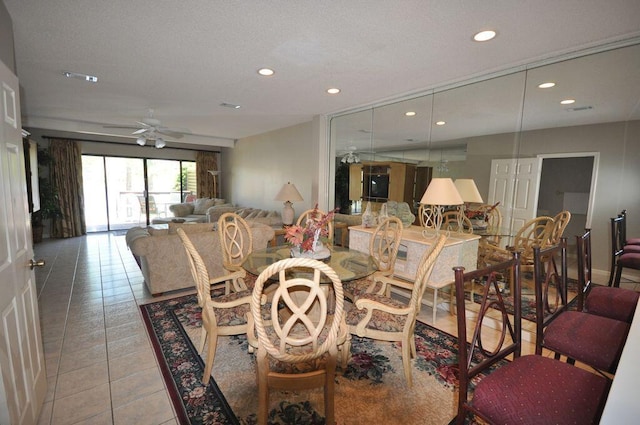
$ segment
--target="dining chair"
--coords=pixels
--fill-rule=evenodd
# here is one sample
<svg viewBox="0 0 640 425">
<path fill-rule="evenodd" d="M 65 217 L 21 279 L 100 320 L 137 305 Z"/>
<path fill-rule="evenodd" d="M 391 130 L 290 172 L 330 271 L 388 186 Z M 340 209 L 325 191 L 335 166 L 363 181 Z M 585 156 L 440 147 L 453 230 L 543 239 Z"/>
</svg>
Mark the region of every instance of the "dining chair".
<svg viewBox="0 0 640 425">
<path fill-rule="evenodd" d="M 640 238 L 638 237 L 631 238 L 627 238 L 626 223 L 627 213 L 626 209 L 625 209 L 621 211 L 619 215 L 622 219 L 622 225 L 623 245 L 627 246 L 632 245 L 640 245 Z"/>
<path fill-rule="evenodd" d="M 578 290 L 582 290 L 583 297 L 579 297 L 578 311 L 583 310 L 588 313 L 623 321 L 631 323 L 637 306 L 640 293 L 630 289 L 596 285 L 592 284 L 591 239 L 591 231 L 587 228 L 584 234 L 576 236 L 578 275 Z"/>
<path fill-rule="evenodd" d="M 567 240 L 563 237 L 558 244 L 543 249 L 534 247 L 534 285 L 536 308 L 536 353 L 541 355 L 543 347 L 555 353 L 556 360 L 565 355 L 569 364 L 578 361 L 599 371 L 614 374 L 630 328 L 629 323 L 579 311 L 569 310 L 566 300 L 567 286 Z M 577 296 L 582 298 L 583 292 L 579 290 Z"/>
<path fill-rule="evenodd" d="M 558 243 L 560 239 L 563 235 L 566 228 L 571 218 L 571 213 L 567 210 L 563 210 L 553 217 L 553 227 L 551 231 L 548 243 L 554 245 Z"/>
<path fill-rule="evenodd" d="M 554 228 L 555 222 L 553 218 L 548 216 L 538 216 L 528 221 L 518 230 L 513 239 L 513 244 L 509 245 L 509 250 L 521 252 L 521 267 L 529 269 L 533 264 L 533 247 L 536 246 L 543 248 L 549 245 L 551 236 Z"/>
<path fill-rule="evenodd" d="M 248 335 L 249 343 L 257 347 L 256 357 L 258 389 L 258 424 L 266 425 L 269 411 L 269 389 L 294 391 L 319 387 L 324 387 L 324 403 L 325 423 L 334 425 L 334 398 L 335 374 L 339 353 L 339 345 L 344 345 L 349 336 L 344 319 L 344 299 L 341 281 L 333 269 L 321 261 L 305 258 L 289 258 L 274 263 L 261 272 L 256 281 L 251 300 L 250 331 Z M 267 297 L 264 292 L 265 283 L 274 278 L 278 280 L 277 288 L 272 294 L 270 313 L 266 319 L 261 309 Z M 310 271 L 308 277 L 292 277 L 287 272 L 293 268 L 306 268 Z M 331 284 L 321 284 L 321 276 L 328 278 Z"/>
<path fill-rule="evenodd" d="M 473 234 L 473 226 L 469 218 L 465 216 L 460 216 L 459 211 L 448 211 L 443 214 L 443 221 L 441 229 L 455 232 L 462 233 Z"/>
<path fill-rule="evenodd" d="M 218 220 L 218 233 L 221 245 L 223 257 L 223 267 L 228 273 L 228 279 L 226 280 L 225 293 L 229 293 L 232 289 L 237 292 L 253 288 L 256 277 L 247 273 L 242 267 L 242 263 L 247 255 L 253 251 L 253 236 L 250 228 L 246 221 L 237 214 L 232 212 L 228 212 L 221 215 Z"/>
<path fill-rule="evenodd" d="M 536 354 L 521 356 L 522 328 L 522 290 L 519 252 L 513 252 L 510 260 L 466 273 L 463 267 L 455 267 L 456 304 L 457 312 L 459 389 L 456 424 L 464 424 L 467 416 L 474 415 L 491 424 L 597 424 L 604 408 L 610 385 L 606 378 L 563 362 Z M 480 281 L 484 282 L 481 304 L 477 312 L 471 313 L 465 309 L 465 286 Z M 506 277 L 512 280 L 514 295 L 513 315 L 509 314 L 499 290 L 500 283 Z M 485 332 L 497 332 L 485 326 L 489 318 L 497 322 L 498 338 L 485 337 Z M 497 344 L 488 345 L 493 339 L 498 340 Z"/>
<path fill-rule="evenodd" d="M 478 207 L 477 206 L 477 210 L 485 215 L 488 229 L 498 230 L 501 229 L 503 217 L 497 203 L 493 205 L 489 204 L 483 204 Z M 487 242 L 497 246 L 499 246 L 501 241 L 502 236 L 500 236 L 499 232 L 496 232 L 496 235 L 483 237 Z"/>
<path fill-rule="evenodd" d="M 445 235 L 440 235 L 436 242 L 424 253 L 417 271 L 415 282 L 407 282 L 387 276 L 376 276 L 376 282 L 380 287 L 377 292 L 373 293 L 366 292 L 360 295 L 355 302 L 355 307 L 347 312 L 346 320 L 350 333 L 362 337 L 387 341 L 400 341 L 402 346 L 402 359 L 404 372 L 408 387 L 412 387 L 411 368 L 410 359 L 416 356 L 415 336 L 414 332 L 416 319 L 420 311 L 422 298 L 436 261 L 442 250 L 447 239 Z M 387 295 L 391 287 L 395 287 L 410 291 L 410 298 L 405 301 Z"/>
<path fill-rule="evenodd" d="M 309 209 L 301 213 L 296 223 L 298 226 L 305 227 L 307 220 L 321 220 L 323 216 L 327 216 L 327 213 L 317 208 L 312 208 L 314 209 Z M 327 244 L 332 247 L 334 238 L 334 229 L 333 220 L 327 220 L 324 226 L 326 230 Z"/>
<path fill-rule="evenodd" d="M 388 277 L 393 275 L 396 260 L 402 236 L 403 228 L 402 221 L 396 217 L 389 217 L 376 227 L 369 241 L 369 255 L 374 259 L 377 269 L 373 274 L 364 278 L 351 280 L 343 282 L 343 288 L 346 297 L 353 301 L 360 295 L 365 292 L 373 292 L 375 288 L 375 281 L 377 277 L 383 276 Z"/>
<path fill-rule="evenodd" d="M 202 381 L 206 385 L 209 381 L 215 358 L 218 336 L 239 335 L 247 333 L 247 317 L 250 311 L 251 291 L 247 290 L 230 293 L 213 298 L 211 296 L 211 280 L 204 262 L 201 256 L 185 232 L 181 229 L 176 230 L 186 251 L 192 276 L 196 284 L 198 304 L 202 309 L 202 328 L 198 349 L 201 354 L 208 338 L 209 341 L 205 363 L 205 369 Z M 229 276 L 224 276 L 220 279 L 228 280 Z"/>
<path fill-rule="evenodd" d="M 623 268 L 640 270 L 640 246 L 632 243 L 629 244 L 626 237 L 626 210 L 624 210 L 616 217 L 610 218 L 611 240 L 611 254 L 610 265 L 609 286 L 615 287 L 619 287 Z"/>
</svg>

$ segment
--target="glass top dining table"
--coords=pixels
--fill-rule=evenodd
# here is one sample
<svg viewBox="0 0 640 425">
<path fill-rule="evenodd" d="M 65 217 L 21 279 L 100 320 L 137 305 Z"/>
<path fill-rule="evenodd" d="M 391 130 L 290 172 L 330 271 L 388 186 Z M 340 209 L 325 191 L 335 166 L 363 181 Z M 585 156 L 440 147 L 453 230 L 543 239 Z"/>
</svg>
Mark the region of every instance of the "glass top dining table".
<svg viewBox="0 0 640 425">
<path fill-rule="evenodd" d="M 338 275 L 342 282 L 365 277 L 376 271 L 377 267 L 372 256 L 356 250 L 338 246 L 329 247 L 331 255 L 322 261 L 328 264 Z M 291 257 L 290 251 L 291 247 L 287 245 L 283 245 L 254 251 L 247 256 L 242 265 L 247 272 L 257 276 L 270 265 L 278 261 Z M 302 270 L 299 272 L 303 273 L 306 271 Z"/>
</svg>

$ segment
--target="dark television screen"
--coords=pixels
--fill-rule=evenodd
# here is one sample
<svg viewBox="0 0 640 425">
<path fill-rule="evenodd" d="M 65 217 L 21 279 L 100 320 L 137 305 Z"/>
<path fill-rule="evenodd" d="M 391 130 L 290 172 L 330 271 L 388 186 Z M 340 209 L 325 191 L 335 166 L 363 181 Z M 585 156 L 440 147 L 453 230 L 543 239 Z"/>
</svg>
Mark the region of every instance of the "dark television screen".
<svg viewBox="0 0 640 425">
<path fill-rule="evenodd" d="M 368 196 L 370 198 L 377 198 L 386 199 L 388 198 L 389 182 L 389 174 L 373 174 L 367 175 L 366 184 L 367 182 Z"/>
</svg>

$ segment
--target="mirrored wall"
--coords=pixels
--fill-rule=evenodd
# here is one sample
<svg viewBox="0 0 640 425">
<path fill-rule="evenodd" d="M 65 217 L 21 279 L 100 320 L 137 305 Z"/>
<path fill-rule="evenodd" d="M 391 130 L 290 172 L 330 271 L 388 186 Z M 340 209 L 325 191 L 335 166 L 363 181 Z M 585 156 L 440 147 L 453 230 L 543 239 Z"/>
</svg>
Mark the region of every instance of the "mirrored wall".
<svg viewBox="0 0 640 425">
<path fill-rule="evenodd" d="M 571 224 L 564 234 L 571 240 L 586 227 L 593 228 L 594 267 L 608 271 L 609 218 L 626 208 L 635 219 L 628 232 L 640 233 L 640 45 L 628 42 L 626 46 L 536 66 L 530 66 L 510 73 L 448 89 L 438 89 L 391 103 L 330 117 L 331 150 L 335 155 L 335 205 L 345 214 L 361 214 L 362 200 L 381 201 L 385 199 L 408 202 L 415 211 L 430 179 L 434 177 L 473 178 L 485 203 L 499 202 L 505 226 L 515 228 L 528 217 L 551 215 L 565 209 L 572 212 Z M 374 182 L 378 188 L 371 191 L 371 178 L 361 171 L 372 166 L 395 168 L 395 180 Z M 509 165 L 511 174 L 502 183 L 511 181 L 511 186 L 500 187 L 495 168 L 505 164 Z M 526 178 L 515 177 L 525 169 L 532 174 Z M 545 89 L 542 83 L 555 83 Z"/>
</svg>

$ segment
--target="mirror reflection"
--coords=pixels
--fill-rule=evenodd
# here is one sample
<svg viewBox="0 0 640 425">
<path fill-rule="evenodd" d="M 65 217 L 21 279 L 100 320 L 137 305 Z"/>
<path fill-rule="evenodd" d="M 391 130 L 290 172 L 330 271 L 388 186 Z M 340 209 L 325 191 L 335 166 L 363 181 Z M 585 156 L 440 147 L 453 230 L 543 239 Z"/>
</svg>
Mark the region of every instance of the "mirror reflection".
<svg viewBox="0 0 640 425">
<path fill-rule="evenodd" d="M 594 251 L 594 267 L 608 270 L 608 218 L 633 207 L 640 215 L 640 199 L 631 181 L 638 181 L 639 158 L 637 153 L 640 115 L 640 45 L 636 44 L 523 70 L 445 90 L 438 90 L 392 103 L 331 118 L 331 144 L 336 153 L 335 204 L 344 215 L 360 215 L 369 202 L 374 213 L 387 201 L 406 202 L 415 216 L 418 212 L 419 201 L 432 178 L 473 179 L 485 203 L 499 203 L 504 225 L 511 232 L 518 229 L 528 219 L 543 215 L 554 215 L 563 210 L 570 210 L 573 216 L 565 234 L 573 245 L 573 236 L 586 227 L 593 229 Z M 545 89 L 542 83 L 554 83 Z"/>
</svg>

